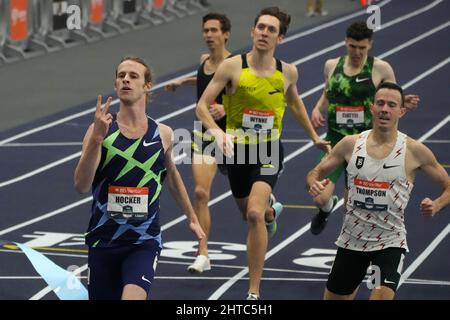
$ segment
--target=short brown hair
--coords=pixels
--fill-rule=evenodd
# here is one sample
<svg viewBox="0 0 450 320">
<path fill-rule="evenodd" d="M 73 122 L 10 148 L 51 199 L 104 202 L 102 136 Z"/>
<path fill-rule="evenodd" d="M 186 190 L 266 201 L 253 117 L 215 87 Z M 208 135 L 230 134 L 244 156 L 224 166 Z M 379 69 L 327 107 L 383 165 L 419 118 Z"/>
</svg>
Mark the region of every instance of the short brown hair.
<svg viewBox="0 0 450 320">
<path fill-rule="evenodd" d="M 118 65 L 125 61 L 133 61 L 138 63 L 144 66 L 145 68 L 144 76 L 145 84 L 152 82 L 152 73 L 150 68 L 145 61 L 141 58 L 137 56 L 134 56 L 130 55 L 128 56 L 124 56 L 120 61 Z M 146 95 L 146 104 L 150 101 L 150 97 L 151 93 L 149 91 Z M 115 76 L 117 79 L 118 66 L 116 68 Z"/>
<path fill-rule="evenodd" d="M 405 99 L 403 90 L 401 86 L 395 83 L 391 82 L 381 82 L 376 89 L 375 94 L 375 96 L 377 92 L 382 89 L 387 89 L 394 90 L 399 92 L 401 96 L 401 107 L 404 107 L 404 101 Z"/>
<path fill-rule="evenodd" d="M 359 21 L 351 24 L 347 29 L 346 33 L 346 37 L 349 38 L 353 39 L 357 41 L 361 41 L 365 39 L 372 40 L 373 30 L 369 28 L 368 29 L 367 23 L 363 21 Z"/>
<path fill-rule="evenodd" d="M 126 56 L 122 58 L 118 65 L 119 65 L 123 62 L 128 60 L 136 62 L 144 66 L 145 68 L 144 76 L 145 82 L 145 83 L 152 82 L 152 74 L 150 69 L 146 62 L 141 58 L 140 57 L 129 55 L 131 56 Z M 116 67 L 116 78 L 117 76 L 117 71 L 118 71 Z"/>
<path fill-rule="evenodd" d="M 277 7 L 270 7 L 262 9 L 255 19 L 254 24 L 255 27 L 260 17 L 264 15 L 270 15 L 276 17 L 280 22 L 280 26 L 279 35 L 280 35 L 284 36 L 287 32 L 291 19 L 290 15 L 282 11 Z"/>
<path fill-rule="evenodd" d="M 219 21 L 221 26 L 221 30 L 223 33 L 232 31 L 231 30 L 231 23 L 228 17 L 224 14 L 212 12 L 203 16 L 202 20 L 203 26 L 207 21 L 212 20 L 217 20 Z"/>
</svg>

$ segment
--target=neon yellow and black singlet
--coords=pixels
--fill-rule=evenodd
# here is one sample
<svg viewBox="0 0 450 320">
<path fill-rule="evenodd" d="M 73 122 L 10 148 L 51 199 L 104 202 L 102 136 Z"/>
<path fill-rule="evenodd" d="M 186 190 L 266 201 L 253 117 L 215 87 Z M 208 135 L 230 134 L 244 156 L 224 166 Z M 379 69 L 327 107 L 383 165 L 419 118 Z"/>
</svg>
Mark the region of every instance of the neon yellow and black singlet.
<svg viewBox="0 0 450 320">
<path fill-rule="evenodd" d="M 270 77 L 259 77 L 253 74 L 248 66 L 246 54 L 242 54 L 242 69 L 238 85 L 235 93 L 231 94 L 229 93 L 223 97 L 223 101 L 227 118 L 226 127 L 228 132 L 238 137 L 236 143 L 258 143 L 260 139 L 265 141 L 278 140 L 281 134 L 282 120 L 285 108 L 284 85 L 281 60 L 276 59 L 276 71 Z M 256 137 L 256 139 L 249 138 Z"/>
<path fill-rule="evenodd" d="M 372 127 L 372 116 L 370 112 L 370 105 L 372 104 L 376 88 L 372 80 L 372 74 L 374 58 L 369 56 L 360 73 L 354 76 L 347 76 L 344 71 L 345 56 L 340 58 L 332 75 L 328 82 L 328 86 L 326 89 L 326 94 L 328 101 L 328 137 L 334 145 L 345 136 L 359 133 Z"/>
</svg>

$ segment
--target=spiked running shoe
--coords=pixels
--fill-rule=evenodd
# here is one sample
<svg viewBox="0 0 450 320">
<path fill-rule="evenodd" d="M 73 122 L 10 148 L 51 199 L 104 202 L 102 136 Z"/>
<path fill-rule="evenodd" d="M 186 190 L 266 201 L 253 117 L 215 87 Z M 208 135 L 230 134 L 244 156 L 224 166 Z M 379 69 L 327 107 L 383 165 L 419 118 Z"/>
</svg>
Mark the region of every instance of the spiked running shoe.
<svg viewBox="0 0 450 320">
<path fill-rule="evenodd" d="M 259 296 L 253 293 L 248 293 L 246 300 L 260 300 Z"/>
<path fill-rule="evenodd" d="M 189 272 L 194 273 L 201 273 L 204 271 L 212 270 L 211 269 L 210 261 L 209 257 L 202 255 L 198 255 L 195 260 L 193 264 L 190 265 L 187 269 Z"/>
<path fill-rule="evenodd" d="M 272 194 L 270 194 L 269 202 L 269 206 L 274 209 L 274 219 L 270 222 L 266 222 L 266 226 L 269 238 L 272 238 L 275 234 L 277 230 L 277 220 L 283 210 L 283 205 L 279 202 L 277 202 L 275 196 Z"/>
<path fill-rule="evenodd" d="M 337 196 L 333 195 L 332 200 L 333 198 L 333 204 L 332 208 L 329 212 L 325 212 L 320 209 L 318 213 L 312 218 L 311 223 L 310 229 L 312 234 L 317 235 L 321 233 L 324 229 L 326 226 L 328 221 L 328 217 L 335 207 L 338 201 L 339 200 Z"/>
</svg>

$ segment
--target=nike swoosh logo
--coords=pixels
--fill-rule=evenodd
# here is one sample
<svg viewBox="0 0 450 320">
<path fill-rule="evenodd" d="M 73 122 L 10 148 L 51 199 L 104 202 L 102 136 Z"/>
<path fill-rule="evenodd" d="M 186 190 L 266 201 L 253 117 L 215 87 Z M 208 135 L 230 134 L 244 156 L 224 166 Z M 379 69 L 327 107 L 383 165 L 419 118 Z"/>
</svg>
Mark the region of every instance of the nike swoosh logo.
<svg viewBox="0 0 450 320">
<path fill-rule="evenodd" d="M 357 76 L 356 81 L 357 83 L 369 80 L 369 78 L 365 78 L 359 79 Z"/>
<path fill-rule="evenodd" d="M 386 279 L 385 278 L 384 283 L 392 284 L 396 284 L 396 282 L 390 281 Z"/>
<path fill-rule="evenodd" d="M 148 144 L 144 139 L 143 144 L 144 148 L 145 147 L 158 143 L 160 141 L 149 142 Z"/>
<path fill-rule="evenodd" d="M 383 165 L 383 169 L 387 169 L 397 167 L 401 166 L 399 165 L 393 165 L 389 166 L 385 164 Z"/>
<path fill-rule="evenodd" d="M 147 279 L 146 279 L 144 275 L 140 278 L 143 280 L 151 284 L 153 283 L 149 280 Z"/>
<path fill-rule="evenodd" d="M 275 91 L 268 92 L 269 95 L 272 95 L 278 93 L 283 93 L 279 90 L 275 90 Z"/>
</svg>

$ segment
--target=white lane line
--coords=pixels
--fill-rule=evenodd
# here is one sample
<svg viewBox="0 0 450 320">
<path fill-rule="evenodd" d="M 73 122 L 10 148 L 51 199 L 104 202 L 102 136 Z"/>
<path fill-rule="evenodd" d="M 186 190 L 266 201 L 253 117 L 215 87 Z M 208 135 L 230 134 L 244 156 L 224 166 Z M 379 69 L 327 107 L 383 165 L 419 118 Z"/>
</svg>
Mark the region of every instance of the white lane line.
<svg viewBox="0 0 450 320">
<path fill-rule="evenodd" d="M 19 229 L 46 219 L 50 218 L 59 214 L 65 212 L 81 205 L 89 202 L 92 201 L 92 196 L 85 198 L 60 208 L 39 216 L 33 219 L 28 220 L 24 222 L 2 230 L 0 232 L 0 236 Z"/>
<path fill-rule="evenodd" d="M 434 250 L 445 238 L 450 232 L 450 222 L 435 238 L 427 247 L 414 261 L 405 271 L 402 275 L 399 282 L 398 289 L 420 265 Z"/>
<path fill-rule="evenodd" d="M 405 15 L 399 17 L 387 23 L 381 25 L 379 30 L 378 28 L 374 31 L 378 31 L 397 23 L 402 21 L 406 19 L 409 19 L 425 12 L 433 8 L 439 4 L 443 2 L 443 0 L 437 0 L 422 8 Z"/>
<path fill-rule="evenodd" d="M 90 109 L 79 112 L 69 116 L 67 116 L 58 120 L 48 123 L 20 133 L 0 141 L 0 145 L 6 144 L 8 143 L 30 135 L 58 125 L 66 122 L 83 116 L 91 113 L 95 111 L 95 108 L 90 108 Z"/>
<path fill-rule="evenodd" d="M 450 25 L 450 21 L 447 22 L 442 24 L 410 40 L 404 43 L 403 44 L 392 49 L 379 56 L 382 59 L 399 51 L 428 37 L 437 32 L 441 31 L 441 30 L 446 28 Z M 422 80 L 420 79 L 414 79 L 416 82 Z"/>
<path fill-rule="evenodd" d="M 155 276 L 155 279 L 162 280 L 228 280 L 229 277 L 212 276 L 206 277 L 208 276 Z M 429 280 L 423 279 L 408 279 L 403 284 L 418 285 L 446 286 L 450 286 L 450 281 Z M 323 282 L 327 281 L 327 278 L 288 278 L 262 277 L 261 280 L 264 281 L 287 281 L 291 282 L 300 281 L 310 281 Z M 0 280 L 40 280 L 44 278 L 37 276 L 0 276 Z M 88 276 L 78 276 L 77 279 L 88 279 Z M 239 280 L 245 281 L 250 279 L 248 278 L 249 277 L 244 277 Z M 328 273 L 323 273 L 324 275 L 328 275 Z M 367 283 L 367 280 L 363 281 Z M 45 293 L 49 293 L 49 291 Z"/>
<path fill-rule="evenodd" d="M 431 285 L 446 286 L 450 286 L 450 281 L 433 280 L 423 279 L 417 279 L 409 278 L 404 281 L 404 284 L 412 284 Z"/>
<path fill-rule="evenodd" d="M 195 109 L 196 105 L 195 103 L 192 104 L 187 106 L 171 113 L 161 117 L 157 119 L 157 121 L 162 122 L 169 119 L 174 117 L 178 115 L 193 109 Z"/>
<path fill-rule="evenodd" d="M 76 254 L 64 253 L 46 252 L 40 252 L 46 256 L 61 256 L 66 257 L 83 258 L 87 258 L 87 254 Z M 0 249 L 0 252 L 12 253 L 25 254 L 20 250 L 2 249 Z"/>
<path fill-rule="evenodd" d="M 0 145 L 0 147 L 49 147 L 53 147 L 53 146 L 57 147 L 62 146 L 62 147 L 69 146 L 81 146 L 83 142 L 39 142 L 37 143 L 11 143 Z"/>
<path fill-rule="evenodd" d="M 210 277 L 202 276 L 198 277 L 186 276 L 156 276 L 155 279 L 164 280 L 226 280 L 230 277 Z M 264 281 L 275 281 L 304 282 L 326 282 L 328 277 L 316 278 L 286 278 L 266 277 L 262 277 L 261 280 Z M 405 284 L 414 285 L 421 285 L 444 286 L 450 286 L 450 281 L 428 281 L 424 280 L 416 281 L 411 279 L 405 281 Z M 250 280 L 248 277 L 244 277 L 238 280 L 242 281 Z M 368 282 L 365 279 L 364 282 Z"/>
<path fill-rule="evenodd" d="M 449 223 L 430 244 L 416 259 L 403 273 L 400 279 L 398 288 L 399 288 L 419 266 L 432 252 L 439 244 L 450 232 L 450 225 Z M 445 118 L 433 128 L 423 135 L 417 140 L 422 142 L 424 141 L 438 130 L 448 123 L 450 120 L 450 114 Z M 407 83 L 416 83 L 411 81 Z"/>
<path fill-rule="evenodd" d="M 41 276 L 0 276 L 0 280 L 32 280 L 43 279 Z M 87 279 L 87 276 L 83 276 L 81 277 L 77 277 L 80 279 Z"/>
<path fill-rule="evenodd" d="M 39 300 L 44 296 L 53 290 L 48 286 L 44 288 L 31 297 L 29 300 Z M 87 264 L 86 264 L 73 271 L 73 274 L 76 276 L 87 270 Z M 56 288 L 57 289 L 60 287 Z"/>
<path fill-rule="evenodd" d="M 446 117 L 437 125 L 431 130 L 429 131 L 424 135 L 420 138 L 418 140 L 422 142 L 432 135 L 444 126 L 450 121 L 450 114 Z"/>
<path fill-rule="evenodd" d="M 50 163 L 46 165 L 34 170 L 27 173 L 5 181 L 0 183 L 0 188 L 4 187 L 11 184 L 21 181 L 28 178 L 55 167 L 72 160 L 80 157 L 81 153 L 82 152 L 77 152 L 66 157 Z"/>
<path fill-rule="evenodd" d="M 438 144 L 442 144 L 440 143 L 445 144 L 450 143 L 450 140 L 433 140 L 427 139 L 429 140 L 424 140 L 423 143 L 427 143 L 431 144 L 435 143 Z"/>
<path fill-rule="evenodd" d="M 304 274 L 323 275 L 328 275 L 329 271 L 325 272 L 319 271 L 295 270 L 289 269 L 271 268 L 264 268 L 264 271 L 271 272 L 292 273 Z M 213 263 L 215 264 L 211 264 L 214 268 L 235 269 L 242 269 L 246 267 L 247 266 L 228 265 Z M 176 265 L 184 265 L 188 266 L 188 265 L 192 264 L 192 261 L 186 262 L 175 261 L 171 261 L 159 260 L 158 263 L 162 263 Z M 165 250 L 164 248 L 163 251 Z"/>
<path fill-rule="evenodd" d="M 222 276 L 210 276 L 212 277 L 202 276 L 195 277 L 189 276 L 156 276 L 155 279 L 166 280 L 228 280 L 229 278 L 230 277 Z M 327 278 L 284 278 L 266 277 L 262 277 L 261 280 L 264 281 L 295 281 L 322 282 L 327 281 Z M 248 276 L 242 278 L 238 280 L 242 281 L 249 280 Z"/>
<path fill-rule="evenodd" d="M 288 269 L 272 268 L 264 268 L 264 271 L 270 272 L 293 273 L 303 274 L 322 275 L 328 275 L 330 272 L 319 271 L 297 270 Z M 39 252 L 46 256 L 60 256 L 69 257 L 82 258 L 87 259 L 88 255 L 87 254 L 58 253 L 47 251 L 43 250 L 39 250 Z M 166 264 L 187 266 L 193 263 L 189 261 L 184 262 L 180 261 L 159 260 L 157 264 Z M 242 269 L 246 266 L 228 265 L 215 263 L 211 265 L 215 268 L 232 269 Z M 7 249 L 0 249 L 0 252 L 10 253 L 25 254 L 21 250 Z M 35 277 L 41 278 L 39 275 Z M 167 249 L 163 249 L 162 253 L 163 251 Z"/>
</svg>

